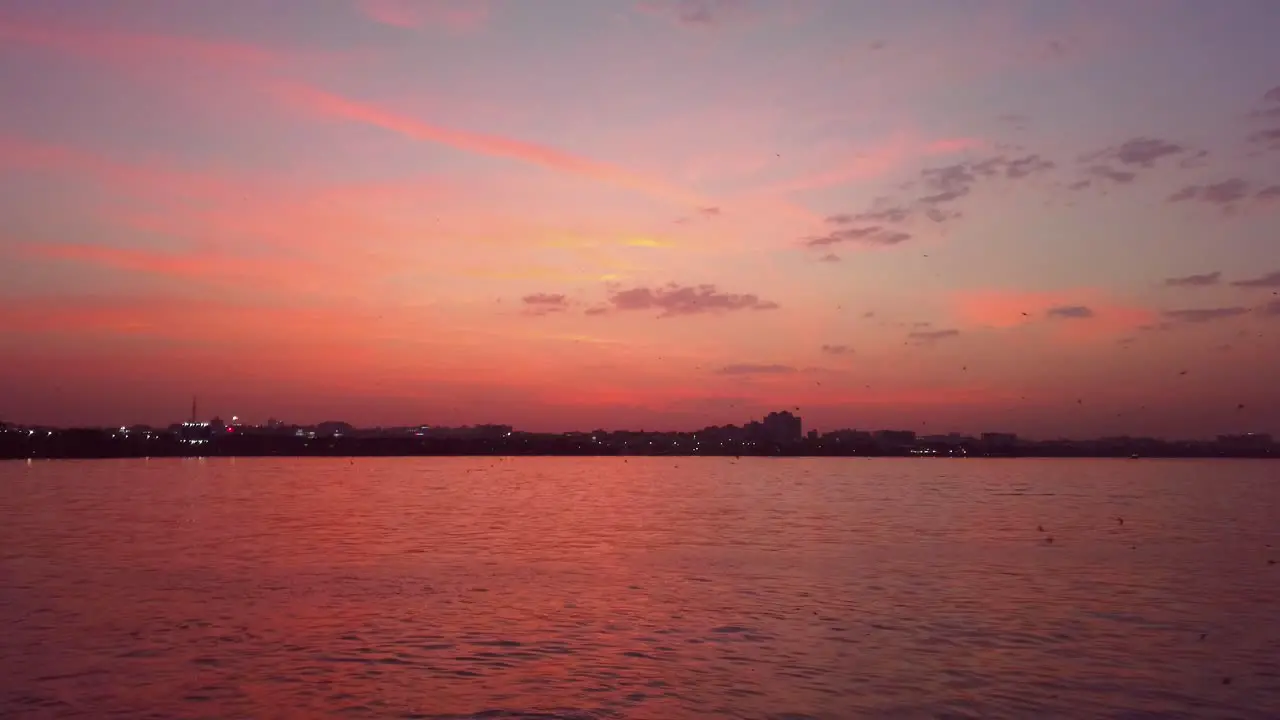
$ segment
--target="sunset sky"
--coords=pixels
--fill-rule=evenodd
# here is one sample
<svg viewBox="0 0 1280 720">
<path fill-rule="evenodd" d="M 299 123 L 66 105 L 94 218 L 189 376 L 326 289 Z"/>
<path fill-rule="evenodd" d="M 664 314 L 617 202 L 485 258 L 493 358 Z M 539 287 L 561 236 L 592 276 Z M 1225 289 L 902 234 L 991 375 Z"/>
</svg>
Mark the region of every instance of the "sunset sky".
<svg viewBox="0 0 1280 720">
<path fill-rule="evenodd" d="M 694 429 L 798 407 L 807 427 L 1018 432 L 1035 437 L 1147 434 L 1179 437 L 1280 429 L 1280 16 L 1275 0 L 969 0 L 307 0 L 0 0 L 0 421 L 59 424 L 167 423 L 184 419 L 194 394 L 207 414 L 305 422 L 338 419 L 362 425 L 510 423 L 522 429 Z"/>
</svg>

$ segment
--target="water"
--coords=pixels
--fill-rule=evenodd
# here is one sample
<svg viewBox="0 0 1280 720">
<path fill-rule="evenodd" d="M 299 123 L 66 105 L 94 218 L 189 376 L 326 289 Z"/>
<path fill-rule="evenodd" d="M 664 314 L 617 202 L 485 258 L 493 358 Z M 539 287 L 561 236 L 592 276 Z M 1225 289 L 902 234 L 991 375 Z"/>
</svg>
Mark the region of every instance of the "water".
<svg viewBox="0 0 1280 720">
<path fill-rule="evenodd" d="M 6 718 L 145 717 L 709 718 L 1156 717 L 1276 718 L 1280 712 L 1280 580 L 1280 537 L 1280 462 L 1218 461 L 575 458 L 467 459 L 250 459 L 0 463 L 0 715 Z"/>
</svg>

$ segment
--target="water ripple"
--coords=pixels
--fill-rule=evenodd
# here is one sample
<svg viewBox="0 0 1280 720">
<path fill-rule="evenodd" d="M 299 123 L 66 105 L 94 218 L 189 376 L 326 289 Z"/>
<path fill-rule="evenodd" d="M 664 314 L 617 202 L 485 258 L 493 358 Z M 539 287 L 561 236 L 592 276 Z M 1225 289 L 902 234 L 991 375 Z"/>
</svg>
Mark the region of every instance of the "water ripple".
<svg viewBox="0 0 1280 720">
<path fill-rule="evenodd" d="M 733 718 L 815 720 L 851 718 L 1273 718 L 1280 703 L 1280 623 L 1274 611 L 1280 576 L 1280 503 L 1273 464 L 1240 462 L 782 460 L 526 458 L 499 462 L 462 459 L 124 461 L 0 464 L 0 716 L 7 718 L 313 717 L 572 720 Z"/>
</svg>

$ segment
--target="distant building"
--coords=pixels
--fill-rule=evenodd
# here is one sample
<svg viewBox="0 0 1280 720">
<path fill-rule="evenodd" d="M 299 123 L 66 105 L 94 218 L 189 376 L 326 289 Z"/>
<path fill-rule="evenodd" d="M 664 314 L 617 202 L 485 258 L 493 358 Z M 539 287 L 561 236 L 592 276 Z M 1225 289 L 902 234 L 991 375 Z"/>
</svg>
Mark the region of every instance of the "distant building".
<svg viewBox="0 0 1280 720">
<path fill-rule="evenodd" d="M 415 434 L 422 437 L 442 439 L 496 439 L 511 436 L 513 428 L 507 425 L 476 425 L 478 426 L 448 427 L 437 427 L 421 426 Z"/>
<path fill-rule="evenodd" d="M 1247 433 L 1236 435 L 1217 435 L 1217 445 L 1223 448 L 1233 450 L 1266 450 L 1271 449 L 1273 442 L 1272 435 L 1264 433 Z"/>
<path fill-rule="evenodd" d="M 986 432 L 981 434 L 981 440 L 983 444 L 989 448 L 1011 448 L 1017 445 L 1018 440 L 1018 436 L 1012 433 Z"/>
<path fill-rule="evenodd" d="M 337 421 L 327 421 L 317 424 L 314 429 L 316 436 L 323 437 L 340 437 L 344 435 L 349 435 L 355 429 L 351 425 L 345 422 Z"/>
<path fill-rule="evenodd" d="M 868 432 L 851 429 L 839 429 L 826 434 L 825 438 L 831 442 L 852 445 L 869 443 L 872 439 L 872 434 Z"/>
<path fill-rule="evenodd" d="M 917 439 L 921 442 L 932 445 L 952 447 L 957 447 L 973 441 L 973 438 L 962 434 L 953 432 L 946 434 L 938 434 L 920 437 Z"/>
<path fill-rule="evenodd" d="M 761 424 L 764 436 L 771 442 L 778 444 L 791 444 L 800 442 L 803 437 L 802 419 L 786 411 L 770 413 Z"/>
<path fill-rule="evenodd" d="M 899 430 L 881 430 L 874 433 L 874 438 L 878 443 L 888 446 L 904 446 L 913 445 L 916 440 L 916 433 L 913 431 Z"/>
</svg>

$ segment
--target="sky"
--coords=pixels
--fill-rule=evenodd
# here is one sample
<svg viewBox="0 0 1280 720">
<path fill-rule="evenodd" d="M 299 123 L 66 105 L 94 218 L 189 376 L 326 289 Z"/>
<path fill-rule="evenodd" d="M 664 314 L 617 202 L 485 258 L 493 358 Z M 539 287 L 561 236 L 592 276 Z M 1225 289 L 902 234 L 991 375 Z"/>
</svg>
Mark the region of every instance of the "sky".
<svg viewBox="0 0 1280 720">
<path fill-rule="evenodd" d="M 0 421 L 65 425 L 166 424 L 186 418 L 194 395 L 204 414 L 365 425 L 507 423 L 526 430 L 695 429 L 792 409 L 812 428 L 904 428 L 922 433 L 1008 431 L 1038 438 L 1280 432 L 1280 17 L 1273 0 L 1080 0 L 321 0 L 284 4 L 267 0 L 0 0 Z"/>
</svg>

